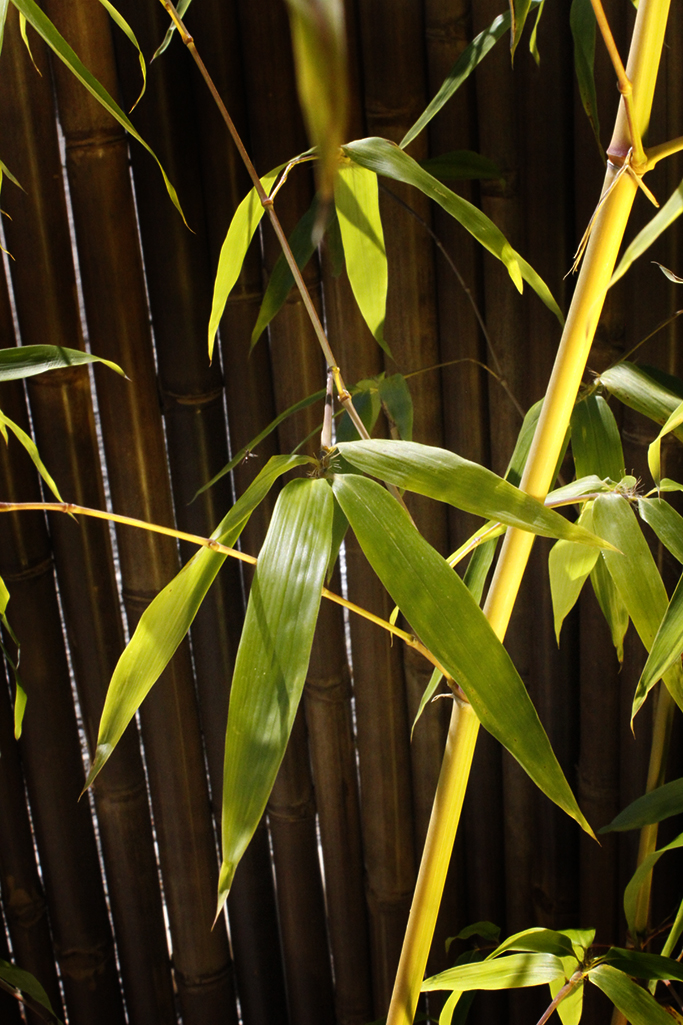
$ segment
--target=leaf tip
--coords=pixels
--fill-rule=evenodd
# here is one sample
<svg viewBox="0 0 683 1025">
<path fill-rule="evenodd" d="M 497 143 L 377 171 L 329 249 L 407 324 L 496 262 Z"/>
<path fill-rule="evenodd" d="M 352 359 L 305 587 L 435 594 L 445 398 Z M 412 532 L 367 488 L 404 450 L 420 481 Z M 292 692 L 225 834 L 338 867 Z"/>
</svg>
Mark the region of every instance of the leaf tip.
<svg viewBox="0 0 683 1025">
<path fill-rule="evenodd" d="M 113 745 L 105 743 L 98 745 L 96 750 L 95 757 L 89 769 L 83 789 L 79 797 L 79 801 L 93 783 L 101 770 L 108 760 L 113 750 Z"/>
</svg>

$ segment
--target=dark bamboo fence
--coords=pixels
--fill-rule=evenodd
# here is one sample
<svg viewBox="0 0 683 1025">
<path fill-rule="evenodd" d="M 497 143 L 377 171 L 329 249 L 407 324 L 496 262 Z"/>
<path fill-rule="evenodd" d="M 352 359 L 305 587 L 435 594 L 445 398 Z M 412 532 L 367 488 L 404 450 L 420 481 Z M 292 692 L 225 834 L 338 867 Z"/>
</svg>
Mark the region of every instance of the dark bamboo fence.
<svg viewBox="0 0 683 1025">
<path fill-rule="evenodd" d="M 363 1025 L 386 1012 L 450 715 L 446 699 L 428 707 L 410 742 L 410 729 L 430 668 L 367 622 L 323 605 L 301 710 L 264 820 L 238 870 L 224 921 L 212 931 L 224 729 L 249 574 L 228 561 L 173 662 L 146 701 L 87 800 L 77 801 L 107 687 L 127 631 L 192 550 L 127 527 L 111 531 L 100 522 L 34 513 L 2 517 L 0 571 L 10 590 L 9 618 L 22 643 L 21 670 L 29 697 L 23 738 L 14 742 L 8 689 L 0 701 L 0 882 L 4 920 L 0 951 L 37 976 L 70 1025 L 224 1025 Z M 192 234 L 172 209 L 153 160 L 114 124 L 31 34 L 38 76 L 24 48 L 11 7 L 0 65 L 0 155 L 27 190 L 5 183 L 2 200 L 13 300 L 21 341 L 90 349 L 123 365 L 129 382 L 102 368 L 75 368 L 0 388 L 0 408 L 31 431 L 66 500 L 103 508 L 109 492 L 114 511 L 207 535 L 272 454 L 289 451 L 321 422 L 321 406 L 287 421 L 229 476 L 192 503 L 196 491 L 280 412 L 324 384 L 324 363 L 296 292 L 250 354 L 251 330 L 279 249 L 267 225 L 260 231 L 221 321 L 220 358 L 207 363 L 206 329 L 218 252 L 233 211 L 250 185 L 188 53 L 178 41 L 149 71 L 149 90 L 131 116 L 177 186 Z M 380 197 L 391 277 L 385 334 L 394 358 L 382 354 L 357 311 L 345 272 L 336 278 L 326 243 L 304 273 L 348 382 L 398 371 L 408 376 L 415 407 L 414 440 L 439 444 L 504 471 L 525 409 L 542 396 L 559 335 L 556 321 L 529 291 L 520 299 L 501 265 L 481 252 L 453 221 L 409 189 L 385 181 Z M 513 74 L 503 42 L 409 150 L 417 158 L 471 148 L 498 162 L 501 180 L 447 183 L 490 214 L 567 307 L 573 283 L 563 277 L 598 194 L 602 165 L 574 88 L 567 5 L 549 4 L 539 30 L 540 67 L 520 45 Z M 509 932 L 528 925 L 597 926 L 599 943 L 624 940 L 620 893 L 633 867 L 634 839 L 626 834 L 593 844 L 547 803 L 490 737 L 481 736 L 429 969 L 449 965 L 443 941 L 470 923 L 488 918 Z M 589 820 L 599 827 L 644 789 L 650 711 L 641 712 L 634 741 L 627 715 L 643 656 L 630 633 L 621 671 L 592 594 L 585 593 L 555 646 L 546 569 L 547 546 L 537 545 L 507 642 Z M 372 4 L 346 2 L 352 80 L 349 136 L 379 135 L 399 141 L 469 41 L 506 5 L 490 0 L 377 0 Z M 189 28 L 262 174 L 308 147 L 297 101 L 286 11 L 282 1 L 204 0 L 189 12 Z M 138 57 L 95 0 L 45 0 L 46 11 L 94 73 L 128 109 L 139 91 Z M 646 261 L 609 295 L 589 365 L 597 372 L 632 347 L 681 303 L 674 287 Z M 674 4 L 651 138 L 681 134 L 683 14 Z M 415 499 L 410 507 L 429 540 L 446 555 L 470 535 L 473 518 Z M 346 540 L 345 571 L 349 597 L 387 618 L 393 607 L 352 539 Z M 40 494 L 35 470 L 13 438 L 0 452 L 2 499 L 31 500 Z M 477 998 L 478 1020 L 536 1021 L 546 994 Z M 157 0 L 119 3 L 149 59 L 165 32 L 165 14 Z M 645 475 L 652 426 L 627 409 L 621 416 L 627 471 Z M 285 230 L 292 230 L 314 196 L 309 170 L 298 168 L 276 202 Z M 643 347 L 642 358 L 681 375 L 680 328 L 674 324 Z M 618 101 L 613 74 L 598 45 L 597 78 L 605 139 Z M 241 540 L 246 551 L 258 553 L 274 498 L 254 515 Z M 651 254 L 681 273 L 682 233 L 673 230 Z M 0 281 L 0 345 L 17 344 L 10 295 Z M 681 159 L 660 167 L 652 187 L 662 200 L 678 185 Z M 632 13 L 617 2 L 606 6 L 623 51 Z M 661 918 L 677 872 L 663 865 L 654 907 Z M 681 775 L 680 732 L 676 728 L 670 775 Z M 667 446 L 667 472 L 675 478 L 682 456 Z M 20 1020 L 10 997 L 0 1007 L 2 1022 Z M 658 553 L 669 586 L 678 571 Z M 94 394 L 104 440 L 101 452 L 95 427 Z M 640 199 L 635 213 L 643 224 L 651 212 Z"/>
</svg>

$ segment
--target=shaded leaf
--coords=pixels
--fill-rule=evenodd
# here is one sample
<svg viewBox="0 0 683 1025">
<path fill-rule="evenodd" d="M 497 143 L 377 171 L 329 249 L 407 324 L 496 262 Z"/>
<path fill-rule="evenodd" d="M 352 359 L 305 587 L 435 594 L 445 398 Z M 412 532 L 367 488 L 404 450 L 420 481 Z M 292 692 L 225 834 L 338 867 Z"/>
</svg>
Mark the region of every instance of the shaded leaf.
<svg viewBox="0 0 683 1025">
<path fill-rule="evenodd" d="M 548 564 L 556 640 L 559 646 L 561 628 L 564 620 L 576 603 L 585 582 L 592 570 L 600 554 L 597 549 L 567 541 L 560 540 L 553 547 L 549 555 Z M 590 530 L 592 526 L 592 504 L 588 503 L 581 513 L 578 524 Z"/>
<path fill-rule="evenodd" d="M 509 0 L 511 12 L 511 40 L 510 44 L 511 58 L 513 62 L 517 46 L 518 46 L 531 5 L 531 0 Z"/>
<path fill-rule="evenodd" d="M 669 685 L 670 675 L 680 681 L 681 675 L 680 657 L 683 652 L 683 575 L 675 588 L 670 602 L 665 611 L 637 686 L 636 695 L 646 695 L 658 680 L 667 674 L 667 686 L 671 689 Z"/>
<path fill-rule="evenodd" d="M 488 921 L 479 921 L 463 929 L 454 937 L 447 941 L 446 949 L 448 950 L 452 939 L 459 939 L 463 940 L 471 938 L 473 936 L 478 936 L 488 941 L 498 942 L 500 931 L 500 927 Z"/>
<path fill-rule="evenodd" d="M 7 618 L 6 611 L 10 596 L 4 580 L 0 577 L 0 622 L 17 649 L 16 662 L 9 653 L 6 646 L 0 636 L 0 648 L 11 670 L 15 683 L 14 726 L 14 735 L 17 740 L 21 737 L 23 718 L 27 701 L 27 696 L 23 686 L 19 671 L 21 648 L 19 641 L 12 628 Z"/>
<path fill-rule="evenodd" d="M 404 441 L 411 441 L 413 429 L 413 404 L 409 387 L 404 376 L 398 373 L 388 377 L 382 376 L 378 383 L 378 390 L 380 399 L 391 426 L 395 427 L 400 439 Z"/>
<path fill-rule="evenodd" d="M 356 384 L 352 391 L 355 409 L 369 434 L 373 431 L 381 409 L 381 402 L 379 396 L 379 388 L 375 379 L 364 379 Z M 359 440 L 359 436 L 355 426 L 345 410 L 338 423 L 336 430 L 336 437 L 339 442 Z"/>
<path fill-rule="evenodd" d="M 372 334 L 389 356 L 390 350 L 384 339 L 383 330 L 386 311 L 386 299 L 388 283 L 388 272 L 384 238 L 379 209 L 377 174 L 347 160 L 340 168 L 334 184 L 334 197 L 344 250 L 347 272 L 352 289 L 360 310 Z"/>
<path fill-rule="evenodd" d="M 538 47 L 537 41 L 539 24 L 544 10 L 545 0 L 542 0 L 538 8 L 529 43 L 529 50 L 537 66 L 540 66 L 540 53 Z"/>
<path fill-rule="evenodd" d="M 683 812 L 683 779 L 676 779 L 655 789 L 639 798 L 630 804 L 607 825 L 601 828 L 598 832 L 603 833 L 639 829 L 646 825 L 657 823 L 669 817 Z"/>
<path fill-rule="evenodd" d="M 658 485 L 661 475 L 661 468 L 660 464 L 661 454 L 661 443 L 663 438 L 667 435 L 683 425 L 683 401 L 670 415 L 655 439 L 649 446 L 648 451 L 648 465 L 654 481 Z"/>
<path fill-rule="evenodd" d="M 571 420 L 571 443 L 577 479 L 593 474 L 602 479 L 609 478 L 618 482 L 624 474 L 624 458 L 619 431 L 614 415 L 603 397 L 591 394 L 575 404 Z"/>
<path fill-rule="evenodd" d="M 155 60 L 167 49 L 176 30 L 175 24 L 172 20 L 162 42 L 155 52 L 152 58 L 152 62 Z M 178 14 L 181 19 L 183 18 L 192 1 L 193 0 L 179 0 L 175 6 Z"/>
<path fill-rule="evenodd" d="M 486 249 L 503 262 L 519 292 L 523 290 L 523 280 L 527 281 L 547 307 L 563 322 L 563 316 L 547 286 L 531 266 L 515 251 L 495 224 L 479 209 L 455 194 L 426 171 L 404 151 L 388 140 L 379 138 L 370 138 L 353 142 L 343 147 L 344 154 L 362 166 L 392 179 L 412 185 L 439 204 L 452 216 Z"/>
<path fill-rule="evenodd" d="M 590 970 L 587 978 L 606 994 L 631 1025 L 671 1025 L 671 1018 L 649 993 L 623 973 L 607 964 L 601 964 Z"/>
<path fill-rule="evenodd" d="M 561 960 L 552 954 L 530 953 L 521 953 L 473 964 L 457 966 L 425 980 L 421 988 L 423 992 L 455 989 L 460 991 L 475 990 L 492 990 L 522 988 L 540 985 L 551 981 L 563 972 Z"/>
<path fill-rule="evenodd" d="M 145 148 L 155 160 L 162 174 L 169 196 L 184 220 L 184 215 L 175 190 L 155 153 L 139 134 L 127 116 L 104 88 L 82 63 L 77 55 L 38 6 L 34 0 L 11 0 L 14 5 L 55 53 L 98 102 L 121 124 L 123 128 Z"/>
<path fill-rule="evenodd" d="M 140 93 L 131 110 L 135 108 L 144 94 L 146 88 L 147 76 L 145 60 L 135 34 L 128 23 L 125 19 L 109 0 L 98 0 L 105 8 L 113 20 L 137 50 L 141 69 L 142 79 L 142 87 Z"/>
<path fill-rule="evenodd" d="M 128 724 L 149 691 L 163 671 L 186 634 L 206 594 L 227 556 L 202 547 L 167 586 L 157 595 L 143 613 L 133 636 L 119 659 L 109 686 L 100 723 L 96 753 L 87 777 L 86 788 L 91 784 L 110 756 Z M 233 547 L 253 511 L 263 501 L 276 479 L 291 469 L 312 462 L 308 457 L 280 455 L 272 458 L 214 531 L 212 538 L 229 547 Z"/>
<path fill-rule="evenodd" d="M 420 166 L 435 178 L 442 180 L 503 179 L 503 173 L 495 162 L 475 152 L 467 150 L 459 150 L 445 153 L 439 156 L 420 161 Z"/>
<path fill-rule="evenodd" d="M 640 864 L 631 878 L 624 892 L 624 910 L 628 926 L 632 935 L 636 936 L 636 919 L 638 900 L 638 896 L 643 885 L 647 882 L 654 867 L 661 856 L 669 851 L 683 847 L 683 832 L 667 845 L 649 854 Z"/>
<path fill-rule="evenodd" d="M 45 483 L 59 502 L 64 502 L 55 483 L 44 464 L 39 454 L 37 447 L 32 439 L 22 428 L 7 417 L 0 410 L 0 425 L 11 430 L 25 449 Z"/>
<path fill-rule="evenodd" d="M 58 1025 L 63 1025 L 55 1013 L 46 992 L 38 980 L 30 973 L 0 959 L 0 977 L 11 986 L 30 997 L 49 1012 L 54 1022 Z"/>
<path fill-rule="evenodd" d="M 683 965 L 668 957 L 658 954 L 615 947 L 611 947 L 604 957 L 604 962 L 613 966 L 631 977 L 646 980 L 676 980 L 683 981 Z"/>
<path fill-rule="evenodd" d="M 215 339 L 228 297 L 239 276 L 248 249 L 254 234 L 264 214 L 264 208 L 254 186 L 240 204 L 232 219 L 220 252 L 219 261 L 215 280 L 208 331 L 208 342 L 209 358 L 212 359 Z M 282 164 L 261 178 L 261 183 L 267 195 L 269 195 L 279 174 L 286 165 Z"/>
<path fill-rule="evenodd" d="M 600 383 L 612 394 L 626 405 L 662 426 L 683 398 L 683 384 L 676 379 L 650 368 L 623 361 L 605 372 L 596 379 L 596 383 Z M 673 433 L 683 441 L 683 430 L 676 429 Z"/>
<path fill-rule="evenodd" d="M 594 74 L 595 41 L 597 24 L 590 0 L 573 0 L 570 11 L 570 23 L 574 48 L 574 66 L 582 105 L 590 123 L 601 157 L 605 162 L 605 155 L 600 139 L 600 128 Z"/>
<path fill-rule="evenodd" d="M 49 345 L 26 345 L 0 349 L 0 381 L 5 381 L 25 378 L 56 369 L 96 362 L 103 363 L 122 376 L 126 376 L 123 370 L 114 362 L 77 350 Z"/>
<path fill-rule="evenodd" d="M 341 454 L 353 465 L 367 473 L 400 487 L 455 506 L 468 512 L 545 536 L 565 538 L 600 547 L 600 539 L 572 523 L 485 468 L 444 449 L 413 443 L 380 439 L 338 444 Z"/>
<path fill-rule="evenodd" d="M 369 479 L 355 475 L 341 475 L 334 478 L 334 491 L 369 562 L 417 634 L 436 656 L 449 674 L 461 685 L 481 722 L 513 755 L 545 794 L 590 832 L 590 828 L 580 810 L 558 763 L 526 689 L 508 654 L 464 584 L 443 559 L 416 530 L 407 514 L 382 486 Z"/>
<path fill-rule="evenodd" d="M 25 191 L 18 180 L 12 173 L 4 162 L 0 159 L 0 190 L 2 186 L 2 180 L 4 176 L 8 177 L 10 181 L 24 191 Z M 4 0 L 0 0 L 1 4 Z M 9 0 L 5 1 L 9 3 Z"/>
<path fill-rule="evenodd" d="M 327 480 L 298 479 L 288 483 L 279 496 L 257 566 L 251 589 L 232 681 L 226 737 L 222 821 L 222 864 L 219 881 L 218 910 L 222 907 L 231 886 L 235 870 L 259 822 L 283 758 L 304 685 L 330 549 L 334 500 Z"/>
<path fill-rule="evenodd" d="M 659 267 L 663 274 L 672 282 L 678 284 L 683 284 L 683 277 L 678 276 L 672 271 L 656 261 L 652 261 L 655 265 Z"/>
<path fill-rule="evenodd" d="M 9 0 L 0 0 L 0 53 L 2 52 L 2 48 L 4 37 L 4 31 L 9 4 Z M 0 167 L 4 170 L 4 165 L 0 163 Z M 1 183 L 1 170 L 0 172 L 0 185 Z"/>
<path fill-rule="evenodd" d="M 619 663 L 623 663 L 624 653 L 623 642 L 630 620 L 627 609 L 605 564 L 604 560 L 601 556 L 597 561 L 590 575 L 593 588 L 596 598 L 610 630 L 612 642 L 615 648 Z"/>
<path fill-rule="evenodd" d="M 620 279 L 629 268 L 683 212 L 683 179 L 667 201 L 652 219 L 639 233 L 626 250 L 612 276 L 610 286 Z"/>
</svg>

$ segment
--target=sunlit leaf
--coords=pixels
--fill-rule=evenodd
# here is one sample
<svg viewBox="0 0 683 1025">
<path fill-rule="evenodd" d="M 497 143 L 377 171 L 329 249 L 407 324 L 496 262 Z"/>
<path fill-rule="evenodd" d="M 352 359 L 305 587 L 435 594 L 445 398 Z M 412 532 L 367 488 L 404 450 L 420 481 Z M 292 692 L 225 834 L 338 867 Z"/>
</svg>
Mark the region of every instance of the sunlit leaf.
<svg viewBox="0 0 683 1025">
<path fill-rule="evenodd" d="M 600 829 L 599 833 L 639 829 L 646 825 L 657 823 L 669 817 L 683 812 L 683 779 L 676 779 L 659 787 L 635 800 L 621 812 L 607 825 Z"/>
<path fill-rule="evenodd" d="M 51 1014 L 51 1020 L 58 1025 L 62 1025 L 61 1021 L 54 1012 L 48 996 L 40 982 L 30 973 L 0 959 L 0 978 L 14 988 L 30 997 Z"/>
<path fill-rule="evenodd" d="M 580 810 L 558 763 L 526 689 L 508 654 L 464 584 L 443 559 L 416 530 L 404 509 L 375 481 L 356 475 L 339 475 L 334 478 L 334 491 L 368 560 L 393 599 L 423 642 L 437 657 L 446 670 L 462 687 L 484 727 L 506 747 L 545 794 L 590 832 L 590 828 Z"/>
<path fill-rule="evenodd" d="M 568 991 L 557 1006 L 557 1013 L 563 1025 L 579 1025 L 582 1016 L 583 1008 L 584 984 L 582 979 Z M 567 968 L 565 964 L 565 975 L 550 982 L 549 987 L 551 997 L 553 1001 L 566 983 Z M 565 959 L 562 959 L 564 966 Z"/>
<path fill-rule="evenodd" d="M 667 279 L 676 284 L 683 284 L 683 277 L 679 276 L 672 271 L 656 261 L 651 261 L 654 265 L 658 266 Z"/>
<path fill-rule="evenodd" d="M 683 425 L 683 401 L 671 414 L 663 426 L 658 435 L 648 448 L 648 464 L 655 484 L 658 484 L 661 476 L 661 443 L 663 438 L 667 435 Z"/>
<path fill-rule="evenodd" d="M 0 410 L 0 422 L 5 428 L 9 428 L 27 452 L 39 473 L 41 477 L 59 502 L 63 501 L 56 484 L 44 464 L 39 454 L 37 447 L 31 438 L 22 428 L 7 417 Z"/>
<path fill-rule="evenodd" d="M 425 980 L 421 988 L 423 992 L 438 990 L 493 990 L 523 988 L 548 983 L 563 973 L 562 962 L 553 954 L 521 953 L 477 963 L 457 966 Z"/>
<path fill-rule="evenodd" d="M 240 203 L 232 219 L 220 252 L 218 267 L 215 280 L 208 331 L 208 344 L 209 358 L 212 359 L 216 335 L 229 295 L 239 276 L 248 249 L 254 234 L 264 214 L 264 209 L 255 186 Z M 260 179 L 267 196 L 271 191 L 277 178 L 286 165 L 282 164 Z"/>
<path fill-rule="evenodd" d="M 589 980 L 603 991 L 631 1025 L 671 1025 L 671 1018 L 649 993 L 622 972 L 606 964 L 600 964 L 589 971 Z"/>
<path fill-rule="evenodd" d="M 600 554 L 597 549 L 567 541 L 559 540 L 553 547 L 549 555 L 548 564 L 556 640 L 559 646 L 561 628 L 564 620 L 576 603 L 584 584 L 591 572 Z M 588 503 L 584 508 L 578 521 L 580 525 L 590 530 L 592 526 L 592 504 Z"/>
<path fill-rule="evenodd" d="M 506 12 L 496 17 L 490 26 L 477 35 L 461 54 L 451 69 L 448 76 L 433 99 L 401 141 L 400 146 L 404 149 L 419 134 L 466 80 L 494 45 L 511 26 L 510 10 Z M 531 0 L 531 7 L 536 7 L 541 0 Z"/>
<path fill-rule="evenodd" d="M 384 339 L 383 330 L 385 320 L 388 273 L 385 245 L 379 209 L 377 174 L 347 160 L 341 167 L 334 183 L 334 197 L 344 250 L 346 266 L 350 284 L 362 315 L 374 337 L 386 352 L 391 356 L 390 350 Z"/>
<path fill-rule="evenodd" d="M 18 180 L 12 173 L 4 162 L 0 159 L 0 189 L 2 185 L 2 180 L 4 176 L 7 176 L 11 182 L 23 190 L 21 191 L 25 191 Z M 0 0 L 1 4 L 2 0 Z"/>
<path fill-rule="evenodd" d="M 315 166 L 318 189 L 324 201 L 331 201 L 335 176 L 338 166 L 338 151 L 345 136 L 348 113 L 348 79 L 345 18 L 343 0 L 287 0 L 292 38 L 298 93 L 311 145 L 317 147 L 319 159 Z"/>
<path fill-rule="evenodd" d="M 124 371 L 115 363 L 85 352 L 51 345 L 25 345 L 0 350 L 0 381 L 5 381 L 25 378 L 56 369 L 96 362 L 104 364 L 125 377 Z"/>
<path fill-rule="evenodd" d="M 582 105 L 588 118 L 603 161 L 605 160 L 604 152 L 600 139 L 600 128 L 594 74 L 595 41 L 596 33 L 596 20 L 590 0 L 573 0 L 570 11 L 570 24 L 574 47 L 574 66 Z"/>
<path fill-rule="evenodd" d="M 453 990 L 446 1001 L 441 1011 L 439 1018 L 439 1025 L 451 1025 L 454 1012 L 458 1003 L 462 996 L 462 991 Z"/>
<path fill-rule="evenodd" d="M 172 21 L 165 35 L 164 39 L 153 55 L 152 61 L 156 60 L 168 47 L 176 30 L 175 23 Z M 193 0 L 179 0 L 175 6 L 178 14 L 181 19 L 183 18 L 192 1 Z"/>
<path fill-rule="evenodd" d="M 683 212 L 683 179 L 676 189 L 666 202 L 652 219 L 639 233 L 626 250 L 612 276 L 610 286 L 620 279 L 629 268 Z"/>
<path fill-rule="evenodd" d="M 279 496 L 251 586 L 246 617 L 233 674 L 226 736 L 222 822 L 222 864 L 219 881 L 218 908 L 222 907 L 231 886 L 235 870 L 261 818 L 285 751 L 304 685 L 330 549 L 334 500 L 327 480 L 298 479 L 290 482 Z"/>
<path fill-rule="evenodd" d="M 511 12 L 511 41 L 510 45 L 511 57 L 513 61 L 517 46 L 518 46 L 531 5 L 531 0 L 509 0 Z"/>
<path fill-rule="evenodd" d="M 344 153 L 361 166 L 392 179 L 412 185 L 439 204 L 452 216 L 486 249 L 503 262 L 517 288 L 521 293 L 525 279 L 548 308 L 563 322 L 562 314 L 547 286 L 533 268 L 514 250 L 500 230 L 482 211 L 451 191 L 426 171 L 404 151 L 388 140 L 379 138 L 369 138 L 350 143 L 342 148 Z"/>
<path fill-rule="evenodd" d="M 507 938 L 488 956 L 487 960 L 498 957 L 502 953 L 510 950 L 517 951 L 529 951 L 553 954 L 559 958 L 570 957 L 575 959 L 572 941 L 564 933 L 539 927 L 534 927 L 521 931 Z"/>
<path fill-rule="evenodd" d="M 82 63 L 79 58 L 34 0 L 12 0 L 13 4 L 57 55 L 91 94 L 124 128 L 132 136 L 149 152 L 156 162 L 162 174 L 169 196 L 185 221 L 185 219 L 175 190 L 155 153 L 139 134 L 127 116 L 104 88 Z"/>
<path fill-rule="evenodd" d="M 683 398 L 683 383 L 677 379 L 648 367 L 638 366 L 627 361 L 623 361 L 606 371 L 598 377 L 596 383 L 602 384 L 608 391 L 626 405 L 662 426 Z M 683 441 L 683 430 L 678 429 L 673 432 L 678 439 Z"/>
<path fill-rule="evenodd" d="M 677 561 L 683 564 L 683 517 L 673 507 L 670 503 L 656 497 L 647 498 L 642 496 L 638 501 L 638 510 L 641 517 L 652 529 L 658 538 L 671 553 Z"/>
<path fill-rule="evenodd" d="M 540 66 L 540 53 L 537 41 L 539 24 L 544 10 L 545 0 L 542 0 L 538 8 L 529 43 L 529 50 L 537 66 Z"/>
<path fill-rule="evenodd" d="M 26 17 L 21 13 L 19 16 L 19 25 L 20 35 L 30 59 L 36 72 L 42 77 L 42 74 L 36 63 L 31 49 L 30 42 L 28 38 Z"/>
<path fill-rule="evenodd" d="M 623 641 L 630 622 L 628 611 L 605 564 L 604 560 L 601 556 L 597 561 L 590 575 L 593 588 L 596 598 L 610 630 L 612 642 L 615 648 L 619 663 L 623 663 L 624 654 Z"/>
<path fill-rule="evenodd" d="M 439 156 L 420 161 L 420 166 L 437 179 L 441 180 L 502 179 L 503 173 L 495 162 L 475 152 L 466 150 L 459 150 L 445 153 Z"/>
<path fill-rule="evenodd" d="M 167 586 L 157 595 L 143 613 L 134 634 L 119 660 L 110 683 L 100 723 L 96 753 L 87 778 L 86 787 L 90 786 L 110 756 L 128 724 L 149 691 L 165 668 L 189 629 L 202 602 L 227 556 L 202 547 Z M 229 547 L 233 547 L 253 511 L 264 499 L 275 481 L 287 471 L 310 462 L 309 457 L 280 455 L 272 458 L 214 531 L 212 538 Z"/>
<path fill-rule="evenodd" d="M 575 404 L 571 420 L 571 443 L 577 479 L 593 474 L 602 479 L 609 478 L 618 482 L 624 474 L 624 458 L 619 431 L 614 415 L 603 397 L 592 394 Z"/>
<path fill-rule="evenodd" d="M 127 21 L 113 5 L 109 0 L 98 0 L 105 8 L 113 20 L 137 50 L 138 54 L 142 77 L 142 87 L 140 93 L 131 110 L 137 105 L 144 94 L 146 87 L 147 78 L 146 63 L 137 39 L 132 29 Z"/>
<path fill-rule="evenodd" d="M 666 674 L 673 674 L 680 679 L 681 673 L 680 659 L 683 652 L 683 575 L 675 588 L 670 602 L 664 614 L 639 681 L 636 693 L 646 695 L 654 684 Z"/>
<path fill-rule="evenodd" d="M 549 537 L 559 537 L 600 547 L 600 539 L 572 523 L 485 468 L 444 449 L 413 443 L 380 439 L 338 444 L 339 451 L 350 463 L 363 471 L 397 486 L 455 506 L 468 512 Z"/>
</svg>

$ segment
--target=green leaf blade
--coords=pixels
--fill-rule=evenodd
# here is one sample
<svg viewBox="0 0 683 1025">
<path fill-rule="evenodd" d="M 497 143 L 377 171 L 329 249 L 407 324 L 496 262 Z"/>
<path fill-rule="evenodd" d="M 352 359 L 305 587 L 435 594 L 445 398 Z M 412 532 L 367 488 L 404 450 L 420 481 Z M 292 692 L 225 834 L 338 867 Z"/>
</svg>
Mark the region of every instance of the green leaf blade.
<svg viewBox="0 0 683 1025">
<path fill-rule="evenodd" d="M 605 157 L 600 138 L 600 129 L 594 71 L 596 20 L 590 0 L 573 0 L 570 12 L 570 24 L 574 47 L 574 66 L 582 105 L 590 123 L 599 151 L 604 163 Z"/>
<path fill-rule="evenodd" d="M 624 831 L 634 829 L 639 829 L 646 825 L 657 823 L 669 817 L 683 812 L 683 778 L 674 780 L 657 788 L 635 800 L 614 818 L 610 823 L 599 830 L 599 834 L 615 831 Z"/>
<path fill-rule="evenodd" d="M 522 988 L 535 986 L 550 982 L 559 975 L 563 975 L 563 966 L 559 958 L 551 954 L 527 953 L 520 953 L 478 963 L 460 965 L 425 980 L 422 986 L 423 993 L 438 990 L 492 990 Z"/>
<path fill-rule="evenodd" d="M 0 349 L 0 381 L 4 381 L 27 378 L 47 371 L 96 362 L 104 364 L 122 376 L 126 376 L 124 372 L 116 363 L 79 350 L 49 345 L 27 345 Z"/>
<path fill-rule="evenodd" d="M 601 964 L 590 970 L 587 977 L 605 994 L 632 1025 L 671 1025 L 671 1018 L 649 993 L 621 971 L 607 964 Z"/>
</svg>

